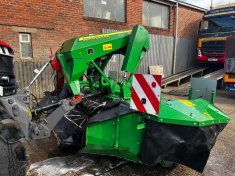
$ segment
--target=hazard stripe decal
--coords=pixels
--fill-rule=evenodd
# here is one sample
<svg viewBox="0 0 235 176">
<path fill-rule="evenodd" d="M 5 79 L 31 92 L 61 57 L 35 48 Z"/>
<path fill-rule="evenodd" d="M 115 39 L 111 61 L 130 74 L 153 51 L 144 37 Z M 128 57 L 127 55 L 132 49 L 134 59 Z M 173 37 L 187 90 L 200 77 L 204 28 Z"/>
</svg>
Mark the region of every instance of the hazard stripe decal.
<svg viewBox="0 0 235 176">
<path fill-rule="evenodd" d="M 143 112 L 147 112 L 145 109 L 138 96 L 134 89 L 132 87 L 132 98 L 135 103 L 134 102 L 135 105 L 135 109 L 136 107 L 139 111 Z"/>
<path fill-rule="evenodd" d="M 143 75 L 139 75 L 141 74 L 137 75 L 136 74 L 136 78 L 137 80 L 140 84 L 143 90 L 147 96 L 152 105 L 154 105 L 154 108 L 157 113 L 159 110 L 159 102 L 154 93 L 144 78 Z"/>
<path fill-rule="evenodd" d="M 161 75 L 148 75 L 138 74 L 134 74 L 133 78 L 132 87 L 131 103 L 130 104 L 131 108 L 137 110 L 141 112 L 157 115 L 159 114 L 160 103 L 161 85 Z"/>
<path fill-rule="evenodd" d="M 162 84 L 162 79 L 159 78 L 159 75 L 152 75 L 155 80 L 158 84 L 160 87 Z"/>
<path fill-rule="evenodd" d="M 146 80 L 147 84 L 148 84 L 155 95 L 155 96 L 158 100 L 159 101 L 160 101 L 160 97 L 156 96 L 160 93 L 158 92 L 161 92 L 161 88 L 154 77 L 153 76 L 143 75 L 145 80 Z M 152 83 L 156 82 L 155 83 L 157 84 L 152 85 Z"/>
<path fill-rule="evenodd" d="M 132 89 L 134 89 L 135 90 L 137 95 L 138 95 L 139 101 L 149 100 L 148 99 L 148 98 L 144 91 L 143 91 L 141 86 L 137 80 L 135 76 L 133 80 Z M 148 112 L 154 112 L 155 114 L 155 111 L 151 103 L 149 102 L 151 101 L 146 101 L 146 103 L 143 103 L 141 102 L 144 107 L 147 113 Z M 142 111 L 141 110 L 137 108 L 139 111 L 144 112 Z"/>
</svg>

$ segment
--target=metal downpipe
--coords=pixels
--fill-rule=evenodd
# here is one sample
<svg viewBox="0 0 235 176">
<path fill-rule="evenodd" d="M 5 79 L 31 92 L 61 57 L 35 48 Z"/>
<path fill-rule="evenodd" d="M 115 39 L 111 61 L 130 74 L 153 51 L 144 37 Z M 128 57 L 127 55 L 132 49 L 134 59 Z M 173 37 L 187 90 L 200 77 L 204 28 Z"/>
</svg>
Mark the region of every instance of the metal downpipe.
<svg viewBox="0 0 235 176">
<path fill-rule="evenodd" d="M 175 11 L 175 22 L 174 37 L 174 43 L 173 50 L 174 48 L 173 53 L 173 61 L 172 70 L 172 74 L 175 74 L 176 67 L 176 63 L 177 49 L 177 43 L 178 27 L 178 15 L 179 9 L 178 11 L 179 4 L 178 0 L 177 1 Z"/>
</svg>

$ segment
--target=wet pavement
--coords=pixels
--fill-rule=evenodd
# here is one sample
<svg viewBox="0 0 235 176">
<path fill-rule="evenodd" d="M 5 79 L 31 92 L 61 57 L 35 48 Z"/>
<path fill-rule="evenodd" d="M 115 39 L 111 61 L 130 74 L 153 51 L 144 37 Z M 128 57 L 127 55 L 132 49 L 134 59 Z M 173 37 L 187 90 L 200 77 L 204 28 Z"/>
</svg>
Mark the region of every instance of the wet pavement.
<svg viewBox="0 0 235 176">
<path fill-rule="evenodd" d="M 149 167 L 137 164 L 113 157 L 81 154 L 70 150 L 62 152 L 56 146 L 56 142 L 53 138 L 41 140 L 36 142 L 35 141 L 30 143 L 30 155 L 32 164 L 28 172 L 29 176 L 95 176 L 103 175 L 106 176 L 124 176 L 122 175 L 131 176 L 201 176 L 235 176 L 235 94 L 228 93 L 220 90 L 217 95 L 216 102 L 216 106 L 218 107 L 231 117 L 231 121 L 219 136 L 215 145 L 211 153 L 210 157 L 203 173 L 201 174 L 189 168 L 179 164 L 174 165 L 169 168 L 162 168 L 159 164 L 153 167 Z M 185 99 L 188 97 L 180 97 L 169 95 L 164 95 L 165 98 L 174 99 Z"/>
</svg>

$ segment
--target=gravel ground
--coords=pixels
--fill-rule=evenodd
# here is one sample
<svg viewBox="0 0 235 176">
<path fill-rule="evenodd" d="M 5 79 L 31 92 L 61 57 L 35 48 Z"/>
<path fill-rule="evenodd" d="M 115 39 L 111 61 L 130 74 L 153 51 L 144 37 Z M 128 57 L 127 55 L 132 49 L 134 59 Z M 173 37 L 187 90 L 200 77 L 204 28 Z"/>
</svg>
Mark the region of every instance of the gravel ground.
<svg viewBox="0 0 235 176">
<path fill-rule="evenodd" d="M 231 94 L 223 91 L 218 91 L 216 102 L 216 106 L 218 107 L 231 117 L 231 121 L 220 135 L 211 153 L 210 157 L 203 174 L 201 174 L 193 170 L 179 164 L 173 166 L 169 168 L 163 168 L 158 165 L 154 167 L 147 167 L 142 165 L 136 164 L 112 157 L 92 155 L 87 155 L 76 153 L 71 154 L 71 151 L 62 152 L 57 149 L 55 140 L 52 138 L 30 143 L 31 148 L 30 152 L 32 164 L 28 173 L 29 176 L 52 176 L 56 175 L 61 176 L 93 176 L 91 175 L 120 176 L 124 175 L 131 176 L 201 176 L 199 175 L 208 176 L 235 176 L 235 94 Z M 176 99 L 186 99 L 186 97 L 180 97 L 169 95 L 164 95 L 165 98 Z"/>
</svg>

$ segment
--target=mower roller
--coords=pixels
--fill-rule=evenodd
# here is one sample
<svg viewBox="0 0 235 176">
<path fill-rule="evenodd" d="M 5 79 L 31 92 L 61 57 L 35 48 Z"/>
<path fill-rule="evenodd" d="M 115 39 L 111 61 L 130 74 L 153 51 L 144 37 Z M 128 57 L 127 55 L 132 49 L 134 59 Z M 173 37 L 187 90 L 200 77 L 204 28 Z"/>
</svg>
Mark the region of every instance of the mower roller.
<svg viewBox="0 0 235 176">
<path fill-rule="evenodd" d="M 30 85 L 37 79 L 49 63 L 55 71 L 55 91 L 46 93 L 37 106 L 32 104 L 29 91 L 30 86 L 9 95 L 5 95 L 0 98 L 0 104 L 3 112 L 7 114 L 6 118 L 2 116 L 2 126 L 7 124 L 16 127 L 19 136 L 28 140 L 34 140 L 50 137 L 52 130 L 61 147 L 75 146 L 80 152 L 115 156 L 146 165 L 152 166 L 158 163 L 170 162 L 183 164 L 199 172 L 203 172 L 211 150 L 215 143 L 217 137 L 229 121 L 229 117 L 211 103 L 203 99 L 189 100 L 165 100 L 161 95 L 161 76 L 136 74 L 137 70 L 149 47 L 149 34 L 144 27 L 137 25 L 131 30 L 103 34 L 75 37 L 64 42 L 58 50 L 38 73 Z M 121 70 L 129 75 L 121 81 L 108 77 L 105 73 L 106 67 L 114 54 L 120 54 L 124 56 Z M 7 141 L 5 136 L 1 134 L 2 141 Z M 4 72 L 3 77 L 8 77 Z"/>
</svg>

